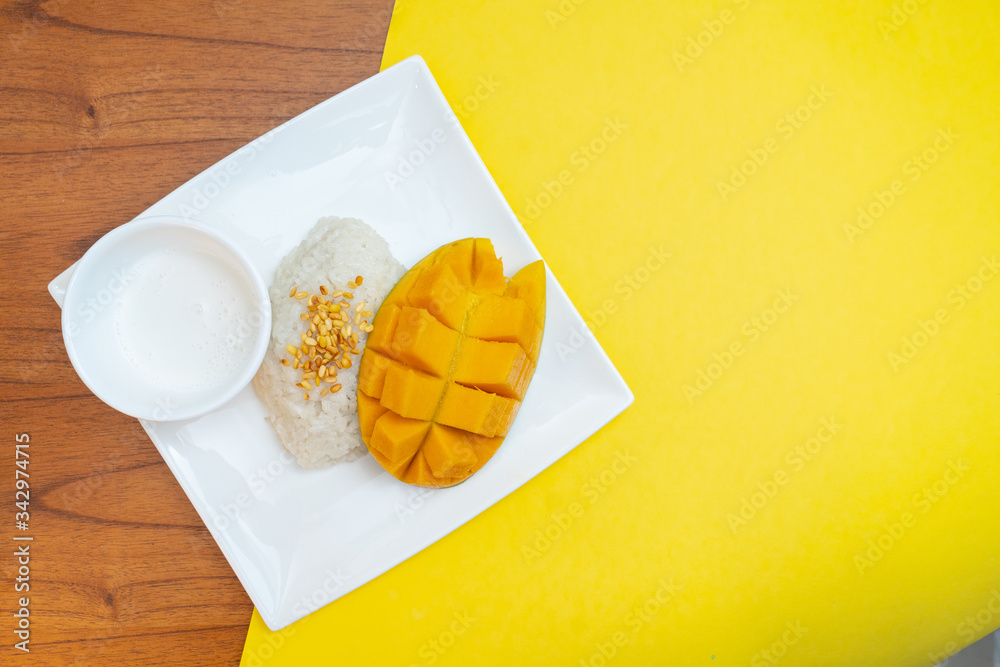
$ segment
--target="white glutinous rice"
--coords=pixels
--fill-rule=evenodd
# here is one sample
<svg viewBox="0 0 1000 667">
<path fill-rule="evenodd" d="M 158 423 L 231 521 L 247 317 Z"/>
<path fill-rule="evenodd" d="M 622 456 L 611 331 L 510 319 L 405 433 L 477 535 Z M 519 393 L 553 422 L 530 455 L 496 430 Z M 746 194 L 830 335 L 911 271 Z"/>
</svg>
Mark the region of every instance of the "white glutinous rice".
<svg viewBox="0 0 1000 667">
<path fill-rule="evenodd" d="M 320 294 L 320 286 L 325 284 L 330 294 L 339 289 L 352 293 L 350 321 L 353 330 L 356 303 L 365 302 L 364 311 L 376 312 L 384 298 L 404 273 L 404 268 L 392 255 L 385 240 L 369 226 L 360 220 L 329 217 L 320 219 L 304 240 L 283 259 L 277 269 L 270 290 L 272 329 L 268 352 L 253 382 L 254 389 L 269 410 L 269 421 L 285 447 L 304 468 L 324 467 L 356 458 L 365 452 L 357 415 L 357 376 L 361 355 L 350 355 L 352 367 L 338 370 L 337 382 L 343 385 L 339 391 L 320 396 L 321 390 L 332 386 L 325 383 L 307 390 L 299 386 L 303 371 L 281 364 L 281 358 L 292 359 L 286 350 L 288 344 L 298 346 L 309 324 L 299 316 L 307 311 L 307 301 L 288 297 L 293 286 L 310 294 Z M 356 349 L 363 351 L 368 333 L 360 331 Z M 362 284 L 355 288 L 347 285 L 359 275 L 363 277 Z M 309 401 L 303 396 L 308 391 Z"/>
</svg>

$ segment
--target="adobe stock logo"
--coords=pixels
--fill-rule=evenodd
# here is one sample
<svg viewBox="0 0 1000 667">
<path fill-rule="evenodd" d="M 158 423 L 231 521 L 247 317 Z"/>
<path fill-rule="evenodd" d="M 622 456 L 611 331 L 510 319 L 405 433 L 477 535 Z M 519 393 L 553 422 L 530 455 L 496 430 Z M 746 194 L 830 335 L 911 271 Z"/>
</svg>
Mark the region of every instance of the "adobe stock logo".
<svg viewBox="0 0 1000 667">
<path fill-rule="evenodd" d="M 825 83 L 810 87 L 810 93 L 802 104 L 783 115 L 775 124 L 775 132 L 779 137 L 769 136 L 758 145 L 746 150 L 746 159 L 730 168 L 727 178 L 718 180 L 716 186 L 721 199 L 725 202 L 747 184 L 781 148 L 782 144 L 778 137 L 787 142 L 795 136 L 827 103 L 835 94 L 828 89 Z"/>
<path fill-rule="evenodd" d="M 673 577 L 659 578 L 657 590 L 641 603 L 633 607 L 620 622 L 626 627 L 614 632 L 603 641 L 595 642 L 593 652 L 588 656 L 579 660 L 579 667 L 606 667 L 619 653 L 640 631 L 654 620 L 658 614 L 668 606 L 674 604 L 681 589 L 675 582 Z"/>
<path fill-rule="evenodd" d="M 399 157 L 395 171 L 385 171 L 383 175 L 386 183 L 393 193 L 402 182 L 411 176 L 437 152 L 439 146 L 447 140 L 447 135 L 442 128 L 435 128 L 426 138 L 412 140 L 414 148 L 406 154 Z"/>
<path fill-rule="evenodd" d="M 886 41 L 895 33 L 900 31 L 910 20 L 930 0 L 904 0 L 894 4 L 890 13 L 888 19 L 882 18 L 876 20 L 876 26 Z"/>
<path fill-rule="evenodd" d="M 572 526 L 584 516 L 588 508 L 596 503 L 601 496 L 609 491 L 616 483 L 639 459 L 626 450 L 625 452 L 617 451 L 613 462 L 603 471 L 589 479 L 582 487 L 582 496 L 587 502 L 576 500 L 550 515 L 550 523 L 543 529 L 536 529 L 533 536 L 535 540 L 530 544 L 522 545 L 522 553 L 529 562 L 533 562 L 547 553 L 560 538 L 567 534 Z"/>
<path fill-rule="evenodd" d="M 782 318 L 800 297 L 789 289 L 779 289 L 770 307 L 766 308 L 757 315 L 744 322 L 740 329 L 743 336 L 730 342 L 722 352 L 713 352 L 711 361 L 703 368 L 696 368 L 696 378 L 693 383 L 687 383 L 682 386 L 682 391 L 691 406 L 697 398 L 702 396 L 726 373 L 734 366 L 737 360 L 745 354 L 752 344 L 756 342 Z"/>
<path fill-rule="evenodd" d="M 296 629 L 296 625 L 290 625 L 279 631 L 265 634 L 265 641 L 253 648 L 247 647 L 244 654 L 242 664 L 248 667 L 262 667 L 281 650 L 286 639 L 294 636 Z"/>
<path fill-rule="evenodd" d="M 182 217 L 186 220 L 196 218 L 211 206 L 213 202 L 225 192 L 232 182 L 233 178 L 241 173 L 242 169 L 252 163 L 284 129 L 283 125 L 275 128 L 240 149 L 218 166 L 204 172 L 191 181 L 188 198 L 178 209 Z"/>
<path fill-rule="evenodd" d="M 426 500 L 434 494 L 436 490 L 428 488 L 417 487 L 410 495 L 404 503 L 394 503 L 394 512 L 401 523 L 405 523 L 411 517 L 424 507 Z"/>
<path fill-rule="evenodd" d="M 348 583 L 350 576 L 343 573 L 340 568 L 326 570 L 327 576 L 321 585 L 310 594 L 302 597 L 292 606 L 292 612 L 303 616 L 325 606 L 335 599 L 337 595 Z"/>
<path fill-rule="evenodd" d="M 525 199 L 525 205 L 520 212 L 522 217 L 534 222 L 576 181 L 576 176 L 585 172 L 604 155 L 615 142 L 622 136 L 629 126 L 618 117 L 613 118 L 605 118 L 603 126 L 589 141 L 581 144 L 569 157 L 570 168 L 561 169 L 551 180 L 542 182 L 535 196 Z"/>
<path fill-rule="evenodd" d="M 426 642 L 419 648 L 417 655 L 423 661 L 420 663 L 411 663 L 409 667 L 420 667 L 420 665 L 433 665 L 446 653 L 472 628 L 478 623 L 479 619 L 473 616 L 466 610 L 452 612 L 453 619 L 449 624 L 447 628 L 439 632 L 436 637 Z"/>
<path fill-rule="evenodd" d="M 779 467 L 772 473 L 756 483 L 756 489 L 750 493 L 739 498 L 739 509 L 727 513 L 727 522 L 734 535 L 741 528 L 748 525 L 768 503 L 780 493 L 782 488 L 786 486 L 798 472 L 804 469 L 806 465 L 821 454 L 825 446 L 830 444 L 844 426 L 836 421 L 836 417 L 832 415 L 828 418 L 822 418 L 814 433 L 802 443 L 791 448 L 783 459 L 787 467 Z"/>
<path fill-rule="evenodd" d="M 685 47 L 680 51 L 674 50 L 672 56 L 679 72 L 683 72 L 685 68 L 691 65 L 707 51 L 723 34 L 727 26 L 732 25 L 736 20 L 738 15 L 732 9 L 722 9 L 715 18 L 706 19 L 701 22 L 702 29 L 696 34 L 687 38 Z M 738 10 L 744 10 L 748 8 L 751 0 L 732 0 Z"/>
<path fill-rule="evenodd" d="M 866 571 L 872 568 L 879 562 L 915 528 L 921 516 L 926 515 L 965 479 L 971 468 L 970 462 L 964 456 L 956 459 L 948 461 L 947 466 L 939 478 L 921 488 L 911 499 L 912 511 L 904 511 L 898 515 L 898 520 L 888 523 L 879 521 L 877 535 L 866 540 L 864 549 L 852 558 L 859 575 L 863 577 Z"/>
<path fill-rule="evenodd" d="M 786 622 L 786 628 L 780 638 L 771 643 L 768 647 L 755 654 L 751 659 L 751 667 L 771 667 L 778 664 L 788 652 L 790 648 L 796 645 L 809 631 L 800 620 Z"/>
<path fill-rule="evenodd" d="M 854 245 L 857 238 L 871 229 L 908 191 L 908 186 L 901 178 L 895 178 L 882 190 L 874 190 L 867 204 L 857 207 L 856 221 L 844 223 L 843 229 L 849 242 Z M 910 183 L 916 183 L 952 148 L 961 136 L 949 129 L 939 128 L 931 143 L 905 161 L 901 168 L 903 175 L 909 178 Z"/>
<path fill-rule="evenodd" d="M 930 319 L 918 319 L 918 328 L 914 329 L 911 334 L 902 336 L 900 348 L 889 350 L 887 357 L 893 372 L 899 372 L 902 367 L 910 363 L 941 331 L 951 320 L 952 315 L 956 314 L 981 292 L 993 278 L 1000 274 L 1000 264 L 995 255 L 991 257 L 983 257 L 977 271 L 962 282 L 955 285 L 945 297 L 950 308 L 937 308 Z"/>
<path fill-rule="evenodd" d="M 645 260 L 623 276 L 613 286 L 614 292 L 621 297 L 604 299 L 600 307 L 596 309 L 583 311 L 584 323 L 595 333 L 608 322 L 620 309 L 626 303 L 652 279 L 653 275 L 664 267 L 672 255 L 662 246 L 649 246 Z M 587 341 L 584 328 L 572 328 L 566 341 L 556 343 L 556 350 L 561 360 L 568 358 L 584 347 Z"/>
<path fill-rule="evenodd" d="M 119 267 L 112 271 L 112 275 L 105 287 L 101 289 L 86 299 L 77 309 L 77 316 L 85 325 L 93 322 L 102 311 L 113 303 L 115 299 L 136 276 L 135 267 L 123 268 Z M 67 332 L 71 338 L 77 335 L 81 332 L 81 322 L 77 320 L 69 321 Z"/>
<path fill-rule="evenodd" d="M 556 29 L 560 24 L 565 22 L 576 13 L 580 5 L 582 5 L 588 0 L 560 0 L 559 4 L 553 9 L 547 9 L 544 14 L 547 21 L 552 29 Z"/>
<path fill-rule="evenodd" d="M 1000 589 L 994 588 L 985 604 L 975 613 L 967 616 L 956 625 L 955 632 L 962 639 L 962 645 L 955 641 L 948 641 L 943 647 L 943 652 L 929 652 L 930 665 L 945 665 L 950 657 L 961 649 L 963 645 L 968 645 L 994 628 L 1000 620 Z"/>
<path fill-rule="evenodd" d="M 433 129 L 423 137 L 413 139 L 411 145 L 404 147 L 397 159 L 394 170 L 383 170 L 383 179 L 393 193 L 405 181 L 411 177 L 438 152 L 448 139 L 445 127 L 461 128 L 460 120 L 468 120 L 496 91 L 502 84 L 492 74 L 487 77 L 479 76 L 471 93 L 463 98 L 456 106 L 454 112 L 450 107 L 443 115 L 443 124 Z"/>
</svg>

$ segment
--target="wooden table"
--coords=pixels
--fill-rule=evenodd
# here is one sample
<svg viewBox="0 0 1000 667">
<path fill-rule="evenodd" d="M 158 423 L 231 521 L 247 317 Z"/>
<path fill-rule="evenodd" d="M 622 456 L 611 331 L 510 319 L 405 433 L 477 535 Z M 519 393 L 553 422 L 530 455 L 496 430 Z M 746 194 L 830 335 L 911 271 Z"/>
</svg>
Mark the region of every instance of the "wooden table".
<svg viewBox="0 0 1000 667">
<path fill-rule="evenodd" d="M 2 369 L 2 464 L 5 513 L 0 534 L 11 546 L 13 535 L 30 536 L 30 593 L 12 591 L 18 568 L 12 548 L 3 548 L 0 664 L 51 665 L 236 665 L 239 660 L 252 605 L 227 562 L 137 421 L 108 408 L 88 391 L 69 364 L 61 337 L 59 309 L 46 292 L 46 285 L 101 236 L 131 218 L 210 165 L 275 126 L 378 71 L 393 0 L 358 0 L 354 2 L 228 0 L 137 3 L 120 0 L 5 0 L 0 7 L 0 238 Z M 15 434 L 30 435 L 30 520 L 27 532 L 14 526 Z M 18 595 L 30 596 L 30 654 L 13 649 L 13 612 Z"/>
</svg>

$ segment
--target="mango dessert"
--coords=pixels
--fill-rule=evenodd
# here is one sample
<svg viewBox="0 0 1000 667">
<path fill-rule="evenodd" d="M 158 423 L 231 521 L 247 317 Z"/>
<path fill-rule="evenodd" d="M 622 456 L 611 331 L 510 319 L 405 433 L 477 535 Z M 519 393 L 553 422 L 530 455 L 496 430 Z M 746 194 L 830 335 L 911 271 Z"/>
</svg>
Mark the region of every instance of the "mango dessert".
<svg viewBox="0 0 1000 667">
<path fill-rule="evenodd" d="M 362 440 L 374 458 L 398 480 L 422 487 L 447 487 L 466 480 L 492 457 L 509 431 L 533 375 L 540 350 L 545 318 L 545 270 L 541 259 L 524 267 L 508 281 L 490 240 L 468 238 L 442 246 L 412 267 L 390 292 L 375 315 L 360 364 L 357 397 Z"/>
</svg>

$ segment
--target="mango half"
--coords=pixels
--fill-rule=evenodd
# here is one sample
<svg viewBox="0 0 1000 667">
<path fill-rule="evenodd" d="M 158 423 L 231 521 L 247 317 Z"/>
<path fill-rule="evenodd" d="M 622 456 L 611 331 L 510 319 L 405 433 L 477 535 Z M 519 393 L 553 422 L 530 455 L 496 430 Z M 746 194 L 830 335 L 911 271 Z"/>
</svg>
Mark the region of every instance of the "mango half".
<svg viewBox="0 0 1000 667">
<path fill-rule="evenodd" d="M 541 259 L 524 267 L 508 282 L 489 239 L 468 238 L 442 246 L 412 267 L 387 296 L 375 316 L 359 368 L 358 411 L 363 441 L 374 458 L 398 480 L 422 487 L 448 487 L 463 481 L 481 468 L 499 448 L 514 421 L 537 364 L 545 320 L 545 270 Z"/>
</svg>

